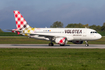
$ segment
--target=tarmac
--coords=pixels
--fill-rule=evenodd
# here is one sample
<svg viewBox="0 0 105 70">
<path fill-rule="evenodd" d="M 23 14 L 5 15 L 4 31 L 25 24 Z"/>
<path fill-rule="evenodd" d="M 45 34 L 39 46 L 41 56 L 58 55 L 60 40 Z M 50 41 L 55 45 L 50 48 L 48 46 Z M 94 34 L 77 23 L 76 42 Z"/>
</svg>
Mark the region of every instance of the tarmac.
<svg viewBox="0 0 105 70">
<path fill-rule="evenodd" d="M 54 44 L 54 46 L 48 46 L 48 44 L 0 44 L 0 48 L 67 48 L 80 49 L 105 49 L 105 44 L 91 44 L 87 47 L 86 48 L 85 44 L 70 44 L 63 46 L 59 46 L 58 44 Z"/>
</svg>

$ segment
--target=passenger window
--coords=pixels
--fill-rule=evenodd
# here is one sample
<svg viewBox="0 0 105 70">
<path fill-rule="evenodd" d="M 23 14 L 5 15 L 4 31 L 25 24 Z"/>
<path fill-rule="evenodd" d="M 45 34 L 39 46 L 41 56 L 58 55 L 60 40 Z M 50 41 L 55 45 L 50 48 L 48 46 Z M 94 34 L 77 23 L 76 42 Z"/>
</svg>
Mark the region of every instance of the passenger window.
<svg viewBox="0 0 105 70">
<path fill-rule="evenodd" d="M 96 31 L 95 33 L 97 33 Z"/>
<path fill-rule="evenodd" d="M 98 33 L 96 32 L 89 32 L 92 33 Z"/>
</svg>

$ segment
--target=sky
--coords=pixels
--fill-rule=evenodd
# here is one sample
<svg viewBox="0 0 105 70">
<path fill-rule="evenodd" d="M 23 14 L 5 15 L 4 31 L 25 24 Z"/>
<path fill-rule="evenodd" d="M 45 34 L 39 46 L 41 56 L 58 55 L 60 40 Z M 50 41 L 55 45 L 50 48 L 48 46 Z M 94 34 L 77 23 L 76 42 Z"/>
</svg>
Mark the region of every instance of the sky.
<svg viewBox="0 0 105 70">
<path fill-rule="evenodd" d="M 46 27 L 50 27 L 54 22 L 59 21 L 63 23 L 65 28 L 68 24 L 73 23 L 79 23 L 93 25 L 98 25 L 102 26 L 105 21 L 105 4 L 104 6 L 105 0 L 0 0 L 0 28 L 4 31 L 6 29 L 15 29 L 16 27 L 15 19 L 14 18 L 13 10 L 19 10 L 20 12 L 23 16 L 30 26 L 35 27 L 39 27 L 43 28 Z"/>
</svg>

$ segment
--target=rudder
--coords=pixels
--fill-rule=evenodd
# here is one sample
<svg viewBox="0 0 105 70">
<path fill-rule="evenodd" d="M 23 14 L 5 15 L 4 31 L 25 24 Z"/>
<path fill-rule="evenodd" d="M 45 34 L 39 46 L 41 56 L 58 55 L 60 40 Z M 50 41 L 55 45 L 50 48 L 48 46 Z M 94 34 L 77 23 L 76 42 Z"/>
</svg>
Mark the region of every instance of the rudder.
<svg viewBox="0 0 105 70">
<path fill-rule="evenodd" d="M 16 26 L 18 30 L 24 30 L 26 28 L 30 28 L 30 26 L 29 26 L 24 18 L 18 10 L 13 11 L 14 13 L 15 20 L 16 22 Z"/>
</svg>

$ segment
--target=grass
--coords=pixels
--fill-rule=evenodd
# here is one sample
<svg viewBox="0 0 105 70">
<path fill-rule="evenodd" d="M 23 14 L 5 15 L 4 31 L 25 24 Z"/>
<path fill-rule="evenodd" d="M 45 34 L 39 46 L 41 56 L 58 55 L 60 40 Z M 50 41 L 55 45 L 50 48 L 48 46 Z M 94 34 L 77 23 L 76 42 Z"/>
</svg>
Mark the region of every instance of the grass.
<svg viewBox="0 0 105 70">
<path fill-rule="evenodd" d="M 100 70 L 98 69 L 102 70 L 105 70 L 105 49 L 0 49 L 0 70 Z"/>
<path fill-rule="evenodd" d="M 8 32 L 0 32 L 0 36 L 22 36 L 20 35 L 15 34 L 17 33 Z"/>
<path fill-rule="evenodd" d="M 101 38 L 101 39 L 93 41 L 90 41 L 87 43 L 92 44 L 105 44 L 105 36 Z"/>
<path fill-rule="evenodd" d="M 99 31 L 99 33 L 103 36 L 105 36 L 105 31 Z"/>
<path fill-rule="evenodd" d="M 26 37 L 22 36 L 14 36 L 16 37 L 11 36 L 7 37 L 6 35 L 6 37 L 5 36 L 1 37 L 0 38 L 0 44 L 46 44 L 51 41 L 39 40 L 38 40 Z"/>
<path fill-rule="evenodd" d="M 46 44 L 50 43 L 50 41 L 40 40 L 29 38 L 22 36 L 1 36 L 0 39 L 0 44 Z M 99 40 L 93 41 L 89 41 L 89 44 L 105 44 L 105 37 L 103 37 Z M 68 44 L 73 44 L 70 42 L 68 42 Z M 84 43 L 85 45 L 85 42 Z"/>
</svg>

